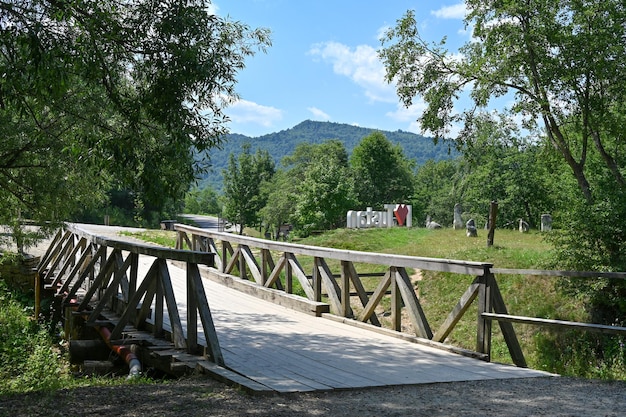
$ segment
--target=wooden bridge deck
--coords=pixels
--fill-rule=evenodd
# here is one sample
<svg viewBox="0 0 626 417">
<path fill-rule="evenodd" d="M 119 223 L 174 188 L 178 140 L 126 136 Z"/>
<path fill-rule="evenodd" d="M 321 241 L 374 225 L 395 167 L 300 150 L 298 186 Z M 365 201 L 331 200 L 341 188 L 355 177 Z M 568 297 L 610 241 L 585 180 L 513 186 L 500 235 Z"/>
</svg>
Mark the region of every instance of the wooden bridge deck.
<svg viewBox="0 0 626 417">
<path fill-rule="evenodd" d="M 256 388 L 262 391 L 295 392 L 460 381 L 548 376 L 545 372 L 486 362 L 388 336 L 364 329 L 295 311 L 257 298 L 208 280 L 203 281 L 226 366 L 235 372 L 256 383 Z M 185 300 L 185 271 L 172 265 L 170 271 L 177 300 Z M 186 308 L 179 306 L 181 319 L 186 322 Z M 143 268 L 148 268 L 151 260 L 140 261 Z"/>
</svg>

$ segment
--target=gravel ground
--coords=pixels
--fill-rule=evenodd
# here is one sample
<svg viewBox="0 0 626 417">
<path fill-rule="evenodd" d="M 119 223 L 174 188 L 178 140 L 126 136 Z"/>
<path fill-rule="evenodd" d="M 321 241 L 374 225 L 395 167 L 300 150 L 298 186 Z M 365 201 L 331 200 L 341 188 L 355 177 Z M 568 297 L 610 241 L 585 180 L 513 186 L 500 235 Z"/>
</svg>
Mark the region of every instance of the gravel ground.
<svg viewBox="0 0 626 417">
<path fill-rule="evenodd" d="M 494 416 L 626 416 L 626 382 L 604 382 L 558 377 L 447 383 L 342 391 L 253 396 L 201 376 L 166 383 L 112 387 L 99 387 L 64 390 L 48 395 L 34 393 L 0 398 L 0 416 L 146 416 L 317 416 Z"/>
</svg>

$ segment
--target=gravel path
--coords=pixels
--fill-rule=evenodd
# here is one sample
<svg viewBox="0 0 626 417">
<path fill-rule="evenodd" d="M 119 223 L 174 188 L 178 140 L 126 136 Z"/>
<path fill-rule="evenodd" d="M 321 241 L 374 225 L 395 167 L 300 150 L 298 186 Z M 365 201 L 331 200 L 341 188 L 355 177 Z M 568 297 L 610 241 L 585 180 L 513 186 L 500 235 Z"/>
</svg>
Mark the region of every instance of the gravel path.
<svg viewBox="0 0 626 417">
<path fill-rule="evenodd" d="M 626 382 L 602 382 L 558 377 L 447 383 L 425 385 L 314 393 L 252 396 L 209 379 L 199 376 L 168 383 L 63 390 L 50 395 L 34 393 L 10 397 L 0 397 L 0 416 L 83 416 L 188 416 L 356 416 L 360 417 L 381 416 L 514 416 L 626 416 Z"/>
</svg>

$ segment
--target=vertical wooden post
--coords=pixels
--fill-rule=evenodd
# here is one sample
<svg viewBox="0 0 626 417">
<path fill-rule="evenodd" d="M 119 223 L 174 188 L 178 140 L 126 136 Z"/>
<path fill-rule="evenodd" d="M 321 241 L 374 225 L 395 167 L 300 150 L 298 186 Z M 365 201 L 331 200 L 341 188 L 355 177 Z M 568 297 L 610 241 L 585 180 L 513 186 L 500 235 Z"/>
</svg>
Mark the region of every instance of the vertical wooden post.
<svg viewBox="0 0 626 417">
<path fill-rule="evenodd" d="M 492 328 L 492 322 L 482 317 L 482 313 L 491 313 L 493 308 L 492 305 L 492 286 L 494 278 L 490 270 L 487 267 L 484 272 L 483 276 L 479 277 L 478 311 L 477 324 L 477 344 L 476 351 L 487 355 L 487 360 L 490 361 Z"/>
<path fill-rule="evenodd" d="M 268 266 L 271 261 L 271 255 L 269 250 L 267 249 L 261 249 L 260 258 L 261 256 L 260 262 L 261 260 L 260 270 L 261 268 L 261 285 L 265 286 L 265 284 L 267 281 L 269 273 L 268 270 Z"/>
<path fill-rule="evenodd" d="M 315 257 L 314 259 L 313 272 L 312 276 L 313 280 L 314 295 L 315 299 L 314 301 L 321 302 L 322 296 L 322 281 L 319 270 L 319 258 Z"/>
<path fill-rule="evenodd" d="M 391 296 L 391 311 L 392 329 L 396 331 L 401 331 L 401 321 L 402 297 L 400 293 L 400 289 L 397 280 L 398 279 L 397 268 L 395 267 L 390 267 L 390 272 L 391 282 L 390 286 Z"/>
<path fill-rule="evenodd" d="M 352 317 L 352 311 L 350 303 L 350 276 L 349 261 L 341 260 L 341 287 L 342 291 L 341 293 L 342 317 Z"/>
<path fill-rule="evenodd" d="M 292 267 L 287 253 L 285 253 L 285 292 L 289 294 L 293 294 L 293 280 Z"/>
<path fill-rule="evenodd" d="M 240 244 L 237 251 L 238 255 L 238 261 L 239 277 L 242 279 L 247 280 L 246 262 L 245 258 L 243 254 L 243 245 Z"/>
<path fill-rule="evenodd" d="M 193 281 L 195 277 L 192 274 L 199 274 L 197 265 L 188 263 L 186 265 L 186 278 L 187 312 L 187 348 L 189 353 L 193 354 L 197 352 L 198 348 L 197 325 L 198 304 L 195 285 Z"/>
<path fill-rule="evenodd" d="M 493 246 L 494 241 L 494 237 L 496 225 L 496 216 L 497 218 L 498 205 L 497 201 L 493 201 L 490 203 L 489 214 L 488 229 L 487 246 L 489 247 Z"/>
</svg>

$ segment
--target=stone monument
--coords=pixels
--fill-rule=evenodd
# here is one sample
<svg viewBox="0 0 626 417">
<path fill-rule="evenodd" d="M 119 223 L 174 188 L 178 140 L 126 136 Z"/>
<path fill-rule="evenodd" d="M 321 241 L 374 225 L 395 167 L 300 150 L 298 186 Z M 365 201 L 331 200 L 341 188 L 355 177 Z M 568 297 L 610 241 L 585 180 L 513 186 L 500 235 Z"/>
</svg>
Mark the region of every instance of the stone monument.
<svg viewBox="0 0 626 417">
<path fill-rule="evenodd" d="M 477 230 L 476 225 L 474 219 L 469 219 L 466 224 L 466 233 L 467 237 L 477 237 Z"/>
<path fill-rule="evenodd" d="M 541 230 L 542 232 L 546 232 L 551 231 L 552 227 L 552 218 L 550 214 L 542 214 L 541 217 Z"/>
<path fill-rule="evenodd" d="M 457 203 L 454 207 L 454 211 L 453 226 L 454 230 L 459 230 L 463 228 L 463 223 L 461 215 L 462 211 L 461 205 Z"/>
</svg>

